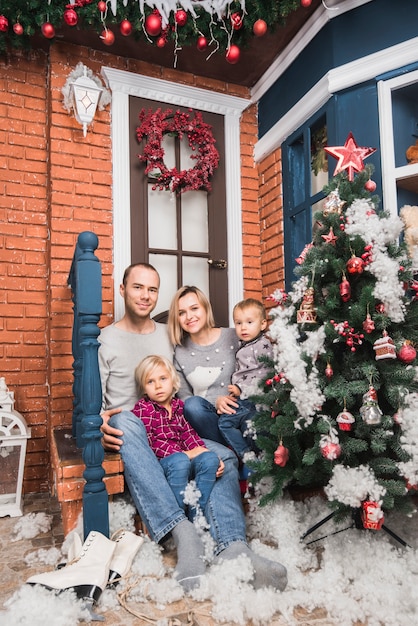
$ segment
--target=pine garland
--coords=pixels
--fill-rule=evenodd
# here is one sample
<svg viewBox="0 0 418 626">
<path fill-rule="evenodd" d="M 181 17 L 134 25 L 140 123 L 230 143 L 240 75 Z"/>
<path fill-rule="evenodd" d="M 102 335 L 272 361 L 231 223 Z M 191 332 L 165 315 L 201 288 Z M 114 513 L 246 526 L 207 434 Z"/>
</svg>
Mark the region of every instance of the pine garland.
<svg viewBox="0 0 418 626">
<path fill-rule="evenodd" d="M 168 42 L 173 42 L 177 49 L 186 46 L 195 46 L 199 36 L 205 37 L 208 43 L 207 52 L 211 53 L 228 50 L 231 45 L 244 46 L 254 37 L 253 26 L 257 20 L 264 20 L 271 31 L 284 23 L 285 18 L 300 7 L 300 0 L 227 0 L 223 1 L 207 0 L 201 3 L 183 0 L 108 0 L 100 3 L 95 0 L 2 0 L 0 11 L 0 51 L 5 51 L 10 47 L 31 47 L 31 37 L 42 32 L 41 26 L 48 21 L 57 33 L 66 22 L 64 13 L 70 9 L 76 11 L 77 23 L 72 27 L 79 30 L 97 31 L 99 37 L 103 30 L 111 29 L 117 37 L 121 37 L 119 26 L 123 20 L 128 20 L 132 26 L 132 38 L 146 41 L 153 45 L 162 37 Z M 163 31 L 157 36 L 151 36 L 145 29 L 145 19 L 152 13 L 158 11 L 158 7 L 165 10 L 161 12 Z M 177 22 L 175 16 L 177 10 L 183 7 L 187 12 L 187 22 L 180 26 Z M 234 28 L 232 15 L 238 14 L 239 28 Z M 219 6 L 224 6 L 224 11 L 220 14 Z M 173 5 L 176 9 L 170 10 Z"/>
</svg>

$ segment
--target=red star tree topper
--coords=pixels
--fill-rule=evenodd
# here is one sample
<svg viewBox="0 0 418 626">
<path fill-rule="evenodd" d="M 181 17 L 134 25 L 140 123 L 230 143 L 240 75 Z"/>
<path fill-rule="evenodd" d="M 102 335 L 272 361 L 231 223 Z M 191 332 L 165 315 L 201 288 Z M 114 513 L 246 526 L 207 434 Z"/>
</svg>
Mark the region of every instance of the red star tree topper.
<svg viewBox="0 0 418 626">
<path fill-rule="evenodd" d="M 363 147 L 358 147 L 356 142 L 352 133 L 350 132 L 345 142 L 344 146 L 330 147 L 325 147 L 324 150 L 332 156 L 338 159 L 338 162 L 334 172 L 334 176 L 346 169 L 348 173 L 348 180 L 353 182 L 354 176 L 354 172 L 359 172 L 364 169 L 363 160 L 375 152 L 377 148 Z"/>
</svg>

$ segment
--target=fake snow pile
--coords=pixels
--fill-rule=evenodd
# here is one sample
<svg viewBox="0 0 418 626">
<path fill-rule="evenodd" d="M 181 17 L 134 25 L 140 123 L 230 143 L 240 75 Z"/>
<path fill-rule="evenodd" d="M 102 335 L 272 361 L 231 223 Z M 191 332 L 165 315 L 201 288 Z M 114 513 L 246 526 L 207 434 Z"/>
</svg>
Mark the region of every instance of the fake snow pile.
<svg viewBox="0 0 418 626">
<path fill-rule="evenodd" d="M 329 509 L 321 498 L 313 498 L 303 503 L 284 498 L 281 502 L 261 508 L 252 500 L 247 514 L 250 545 L 255 552 L 286 565 L 289 579 L 288 588 L 282 593 L 269 589 L 254 590 L 249 584 L 251 569 L 249 562 L 244 556 L 236 560 L 211 566 L 200 588 L 193 592 L 191 606 L 198 624 L 200 611 L 207 616 L 209 606 L 214 623 L 263 626 L 277 619 L 290 626 L 298 623 L 294 615 L 295 607 L 301 607 L 309 613 L 316 608 L 326 609 L 330 621 L 341 626 L 353 626 L 358 620 L 370 626 L 409 626 L 416 623 L 418 612 L 418 600 L 416 590 L 418 586 L 418 531 L 416 514 L 411 518 L 392 516 L 387 522 L 387 526 L 410 545 L 405 548 L 383 531 L 368 531 L 352 528 L 332 535 L 350 524 L 336 525 L 330 520 L 301 543 L 300 538 L 309 528 L 329 514 Z M 162 610 L 182 597 L 182 589 L 171 577 L 171 570 L 164 564 L 161 548 L 147 538 L 133 562 L 130 580 L 119 584 L 118 591 L 123 595 L 128 606 L 138 614 L 149 614 L 149 603 Z M 56 596 L 43 589 L 24 585 L 7 601 L 5 613 L 0 613 L 0 623 L 5 626 L 44 626 L 46 618 L 49 626 L 76 626 L 81 620 L 89 621 L 90 617 L 71 592 Z M 133 506 L 120 502 L 111 506 L 110 524 L 112 532 L 122 527 L 132 530 Z M 101 596 L 97 610 L 106 620 L 106 611 L 121 610 L 115 590 L 107 589 Z M 28 563 L 47 563 L 39 571 L 51 570 L 57 555 L 38 552 L 28 558 Z M 26 536 L 29 527 L 38 528 L 36 518 L 26 520 L 27 530 L 17 529 L 20 537 Z M 155 620 L 156 626 L 167 626 L 167 618 Z M 322 540 L 307 546 L 307 541 L 325 536 Z M 65 554 L 67 540 L 62 547 Z"/>
</svg>

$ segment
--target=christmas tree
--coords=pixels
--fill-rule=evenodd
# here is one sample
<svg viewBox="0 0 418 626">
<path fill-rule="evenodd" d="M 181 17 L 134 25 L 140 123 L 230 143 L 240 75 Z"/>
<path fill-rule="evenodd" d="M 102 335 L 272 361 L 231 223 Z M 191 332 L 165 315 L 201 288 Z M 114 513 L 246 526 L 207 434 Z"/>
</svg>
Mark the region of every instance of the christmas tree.
<svg viewBox="0 0 418 626">
<path fill-rule="evenodd" d="M 418 341 L 417 282 L 413 280 L 414 263 L 403 240 L 404 221 L 397 215 L 390 215 L 379 210 L 379 198 L 374 195 L 373 167 L 362 162 L 374 149 L 358 148 L 351 132 L 344 146 L 325 150 L 339 159 L 334 175 L 326 189 L 322 210 L 315 214 L 313 240 L 302 252 L 295 271 L 297 278 L 288 294 L 278 289 L 272 296 L 276 305 L 270 313 L 272 320 L 269 333 L 275 345 L 271 377 L 263 382 L 263 392 L 253 398 L 259 408 L 254 424 L 261 453 L 254 467 L 253 483 L 269 476 L 270 489 L 261 499 L 261 505 L 281 497 L 284 489 L 291 486 L 323 488 L 333 511 L 340 518 L 358 511 L 366 528 L 381 528 L 385 511 L 411 512 L 418 487 L 418 379 L 414 346 Z"/>
</svg>

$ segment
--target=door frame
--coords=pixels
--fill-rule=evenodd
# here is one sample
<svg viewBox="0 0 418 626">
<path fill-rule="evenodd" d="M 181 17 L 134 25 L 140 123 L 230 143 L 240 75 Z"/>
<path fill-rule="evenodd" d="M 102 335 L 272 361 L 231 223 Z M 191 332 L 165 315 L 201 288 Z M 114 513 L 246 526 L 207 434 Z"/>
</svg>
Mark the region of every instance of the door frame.
<svg viewBox="0 0 418 626">
<path fill-rule="evenodd" d="M 182 106 L 215 113 L 224 116 L 225 142 L 226 209 L 227 221 L 228 261 L 228 291 L 230 307 L 230 321 L 232 325 L 232 305 L 243 298 L 242 229 L 241 171 L 240 146 L 240 119 L 242 113 L 252 102 L 243 98 L 129 72 L 104 66 L 101 71 L 107 85 L 112 92 L 111 123 L 113 184 L 113 228 L 114 232 L 113 245 L 114 275 L 114 320 L 120 319 L 124 313 L 124 306 L 119 294 L 119 286 L 124 270 L 130 263 L 131 238 L 130 227 L 130 181 L 128 124 L 129 120 L 129 96 L 141 97 L 175 106 Z"/>
</svg>

